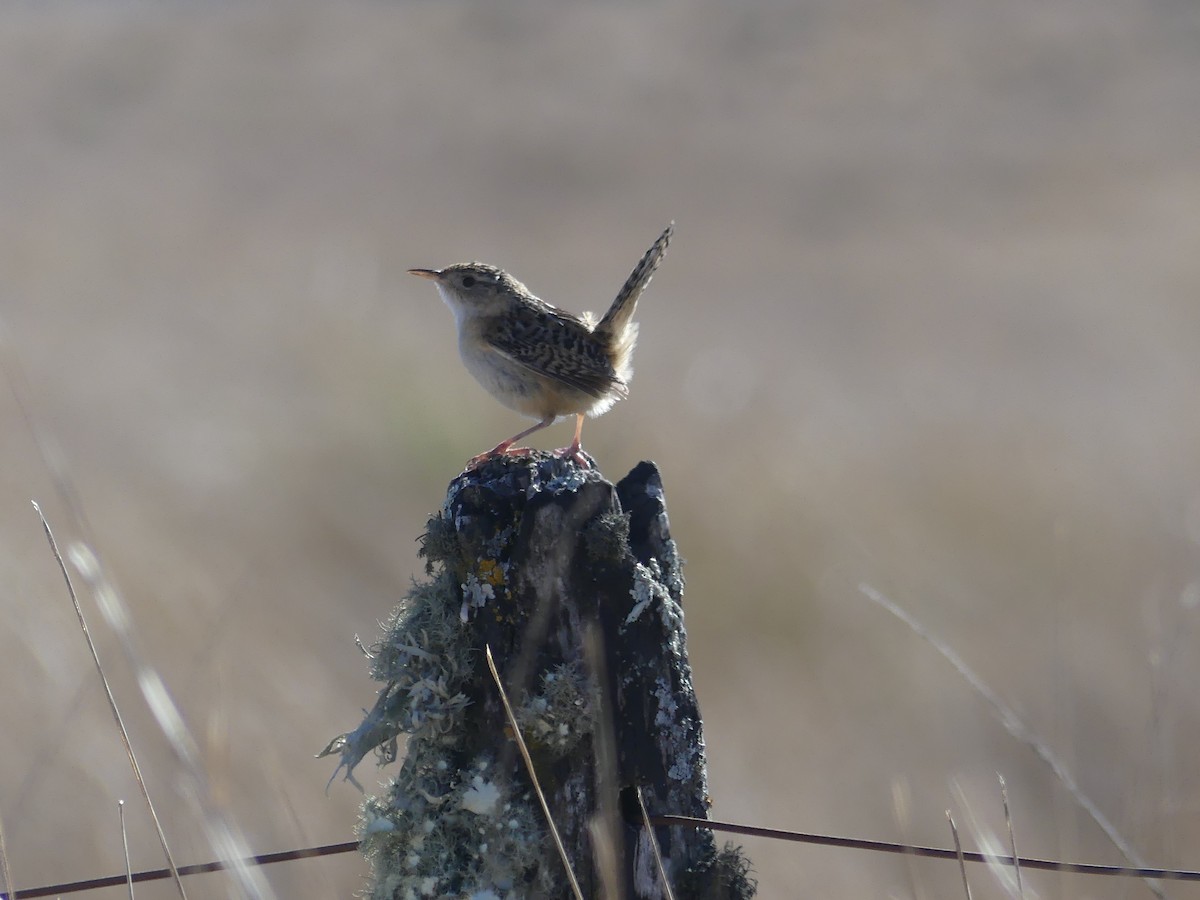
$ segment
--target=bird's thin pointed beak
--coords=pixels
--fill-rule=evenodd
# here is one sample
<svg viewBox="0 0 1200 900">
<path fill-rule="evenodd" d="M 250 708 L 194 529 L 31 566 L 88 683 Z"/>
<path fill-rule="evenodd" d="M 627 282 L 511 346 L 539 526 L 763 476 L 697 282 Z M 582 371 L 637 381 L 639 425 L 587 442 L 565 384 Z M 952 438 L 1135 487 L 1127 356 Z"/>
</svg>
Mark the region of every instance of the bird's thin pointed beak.
<svg viewBox="0 0 1200 900">
<path fill-rule="evenodd" d="M 441 273 L 436 270 L 417 268 L 414 268 L 407 270 L 409 274 L 428 279 L 438 281 L 441 279 Z"/>
</svg>

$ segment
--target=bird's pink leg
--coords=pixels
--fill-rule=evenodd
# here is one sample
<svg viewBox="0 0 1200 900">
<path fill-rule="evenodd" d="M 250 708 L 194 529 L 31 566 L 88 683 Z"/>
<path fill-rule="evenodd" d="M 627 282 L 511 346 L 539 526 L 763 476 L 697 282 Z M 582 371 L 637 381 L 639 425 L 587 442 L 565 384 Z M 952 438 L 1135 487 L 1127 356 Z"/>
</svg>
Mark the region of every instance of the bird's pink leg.
<svg viewBox="0 0 1200 900">
<path fill-rule="evenodd" d="M 474 457 L 468 462 L 467 469 L 472 470 L 488 460 L 498 456 L 525 454 L 531 452 L 530 448 L 514 447 L 515 443 L 535 432 L 552 424 L 555 416 L 548 416 L 529 428 L 502 442 L 492 449 Z"/>
<path fill-rule="evenodd" d="M 573 441 L 569 446 L 555 451 L 555 454 L 564 458 L 572 459 L 578 464 L 585 467 L 590 467 L 591 464 L 587 457 L 582 453 L 581 440 L 581 433 L 584 420 L 584 414 L 577 414 L 577 421 Z"/>
</svg>

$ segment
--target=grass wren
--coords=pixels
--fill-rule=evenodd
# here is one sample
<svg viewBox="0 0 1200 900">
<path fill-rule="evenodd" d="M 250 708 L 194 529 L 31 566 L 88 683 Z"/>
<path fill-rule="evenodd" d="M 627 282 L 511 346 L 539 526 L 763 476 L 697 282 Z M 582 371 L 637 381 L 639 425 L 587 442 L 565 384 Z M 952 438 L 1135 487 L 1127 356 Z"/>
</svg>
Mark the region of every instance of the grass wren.
<svg viewBox="0 0 1200 900">
<path fill-rule="evenodd" d="M 409 273 L 432 280 L 456 318 L 460 356 L 469 372 L 502 404 L 539 422 L 471 460 L 471 467 L 495 456 L 530 452 L 514 444 L 568 414 L 577 416 L 573 443 L 556 452 L 587 465 L 581 450 L 581 431 L 585 415 L 599 416 L 627 395 L 639 325 L 631 321 L 638 301 L 664 255 L 673 234 L 673 221 L 638 262 L 607 312 L 598 322 L 590 312 L 578 317 L 542 301 L 508 273 L 496 267 L 475 262 L 452 265 L 439 270 L 409 269 Z"/>
</svg>

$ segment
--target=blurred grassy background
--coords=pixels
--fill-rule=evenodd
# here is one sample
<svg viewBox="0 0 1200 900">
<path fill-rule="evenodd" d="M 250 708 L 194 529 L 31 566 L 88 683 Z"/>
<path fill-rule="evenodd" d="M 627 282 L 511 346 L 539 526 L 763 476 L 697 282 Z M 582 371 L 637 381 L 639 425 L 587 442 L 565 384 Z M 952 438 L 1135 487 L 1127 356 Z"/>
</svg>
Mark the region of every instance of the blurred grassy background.
<svg viewBox="0 0 1200 900">
<path fill-rule="evenodd" d="M 127 799 L 135 869 L 162 865 L 56 570 L 28 501 L 40 499 L 64 542 L 78 537 L 16 398 L 60 447 L 102 554 L 132 608 L 139 636 L 198 736 L 216 800 L 259 852 L 349 839 L 359 796 L 311 756 L 374 698 L 353 635 L 370 639 L 418 567 L 415 540 L 464 461 L 521 426 L 473 382 L 457 360 L 451 317 L 432 290 L 403 270 L 476 258 L 506 267 L 547 300 L 576 311 L 605 307 L 640 254 L 671 217 L 678 237 L 642 308 L 633 396 L 585 430 L 585 444 L 614 481 L 643 457 L 658 461 L 687 569 L 690 648 L 706 722 L 714 816 L 780 827 L 945 845 L 955 783 L 984 827 L 1003 830 L 994 772 L 1007 776 L 1024 853 L 1117 863 L 1118 856 L 1049 774 L 931 649 L 860 596 L 861 581 L 883 590 L 946 639 L 1071 765 L 1082 787 L 1152 863 L 1199 867 L 1200 809 L 1197 608 L 1200 603 L 1200 92 L 1200 12 L 1195 4 L 1070 0 L 750 3 L 346 2 L 340 4 L 114 3 L 6 3 L 0 10 L 0 292 L 11 390 L 0 391 L 0 586 L 0 806 L 18 886 L 121 871 L 116 799 Z M 960 896 L 954 867 L 750 840 L 763 897 Z M 96 613 L 93 624 L 180 863 L 212 855 L 179 793 L 180 774 Z M 270 868 L 279 897 L 351 896 L 366 872 L 357 856 Z M 1027 874 L 1041 897 L 1142 897 L 1141 885 Z M 226 896 L 223 876 L 193 879 L 191 897 Z M 972 870 L 976 897 L 1003 896 L 982 870 Z M 896 823 L 895 793 L 909 796 L 911 830 Z M 557 425 L 539 445 L 565 445 L 570 426 Z"/>
</svg>

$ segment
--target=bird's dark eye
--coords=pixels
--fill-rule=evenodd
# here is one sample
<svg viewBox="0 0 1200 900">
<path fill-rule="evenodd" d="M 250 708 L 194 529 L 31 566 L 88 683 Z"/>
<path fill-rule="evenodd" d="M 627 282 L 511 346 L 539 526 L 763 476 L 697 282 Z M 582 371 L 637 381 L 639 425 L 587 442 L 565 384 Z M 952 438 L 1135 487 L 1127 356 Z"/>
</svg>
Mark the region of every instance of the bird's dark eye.
<svg viewBox="0 0 1200 900">
<path fill-rule="evenodd" d="M 462 278 L 462 286 L 465 288 L 470 288 L 474 286 L 476 282 L 475 276 L 467 275 Z"/>
</svg>

